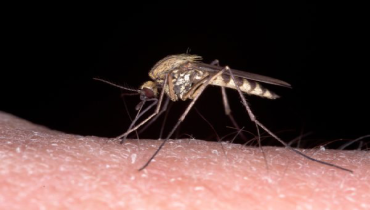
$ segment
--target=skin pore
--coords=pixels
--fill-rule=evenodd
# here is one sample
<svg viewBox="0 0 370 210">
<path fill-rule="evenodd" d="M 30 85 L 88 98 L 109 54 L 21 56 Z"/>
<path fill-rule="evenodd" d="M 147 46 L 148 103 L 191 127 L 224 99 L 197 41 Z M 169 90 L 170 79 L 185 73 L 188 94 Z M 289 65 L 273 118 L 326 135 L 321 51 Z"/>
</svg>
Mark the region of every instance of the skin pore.
<svg viewBox="0 0 370 210">
<path fill-rule="evenodd" d="M 117 140 L 96 137 L 72 135 L 48 129 L 4 113 L 0 113 L 0 209 L 153 209 L 370 209 L 370 154 L 366 151 L 304 150 L 304 153 L 312 157 L 342 166 L 354 171 L 353 174 L 310 161 L 284 148 L 272 147 L 264 147 L 267 159 L 265 160 L 259 148 L 251 148 L 236 144 L 208 142 L 197 140 L 183 139 L 169 141 L 148 168 L 140 172 L 136 170 L 143 165 L 158 147 L 161 142 L 153 140 L 128 140 L 121 146 Z"/>
</svg>

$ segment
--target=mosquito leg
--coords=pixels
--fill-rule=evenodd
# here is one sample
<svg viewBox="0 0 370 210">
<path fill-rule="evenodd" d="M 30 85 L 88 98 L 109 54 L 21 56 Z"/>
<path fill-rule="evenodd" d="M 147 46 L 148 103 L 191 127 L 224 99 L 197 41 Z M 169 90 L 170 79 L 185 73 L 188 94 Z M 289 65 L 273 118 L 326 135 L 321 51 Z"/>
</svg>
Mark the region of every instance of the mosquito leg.
<svg viewBox="0 0 370 210">
<path fill-rule="evenodd" d="M 226 92 L 225 87 L 221 87 L 222 96 L 224 108 L 225 109 L 225 113 L 229 118 L 233 125 L 237 130 L 240 130 L 240 127 L 235 120 L 231 112 L 231 111 L 228 100 Z M 244 132 L 240 132 L 240 136 L 244 142 L 247 142 L 247 138 L 246 137 L 243 133 Z"/>
<path fill-rule="evenodd" d="M 140 116 L 139 116 L 141 111 L 144 106 L 146 101 L 141 101 L 143 102 L 138 104 L 140 104 L 139 110 L 138 108 L 137 113 L 134 120 L 131 119 L 131 117 L 130 117 L 131 123 L 129 129 L 131 129 L 135 124 L 137 120 L 138 120 Z M 124 104 L 126 109 L 128 113 L 129 114 L 125 100 L 124 99 Z M 139 136 L 137 130 L 135 131 L 137 138 L 138 140 L 139 138 Z M 127 136 L 121 141 L 121 142 L 125 141 L 127 137 Z"/>
<path fill-rule="evenodd" d="M 146 168 L 150 163 L 156 156 L 165 144 L 171 137 L 175 131 L 181 123 L 185 118 L 189 112 L 191 108 L 192 108 L 199 97 L 205 89 L 210 83 L 212 81 L 226 70 L 224 69 L 222 70 L 208 79 L 208 81 L 206 82 L 201 86 L 199 88 L 194 94 L 195 96 L 186 109 L 168 135 L 166 139 L 163 140 L 163 141 L 156 151 L 150 158 L 139 170 L 140 171 Z"/>
<path fill-rule="evenodd" d="M 225 113 L 229 118 L 233 125 L 237 130 L 240 130 L 240 127 L 235 120 L 231 112 L 230 106 L 228 100 L 226 92 L 225 87 L 221 86 L 221 90 L 222 94 L 223 103 L 225 111 Z M 247 142 L 247 138 L 246 137 L 243 133 L 244 132 L 239 132 L 240 136 L 244 142 Z M 209 64 L 212 65 L 219 66 L 219 60 L 218 61 L 217 59 L 213 61 Z"/>
<path fill-rule="evenodd" d="M 169 101 L 169 98 L 167 98 L 167 100 L 165 104 L 165 109 L 162 111 L 166 111 L 166 113 L 162 122 L 160 133 L 159 138 L 159 140 L 162 139 L 164 129 L 167 119 L 169 111 L 171 108 L 173 104 L 174 103 L 171 103 L 169 108 L 167 109 Z"/>
<path fill-rule="evenodd" d="M 125 137 L 131 133 L 131 132 L 135 131 L 144 124 L 151 119 L 158 113 L 157 108 L 154 113 L 153 113 L 148 117 L 133 128 L 129 129 L 123 134 L 115 138 L 119 139 L 123 137 Z M 155 105 L 157 104 L 157 107 L 160 107 L 160 102 L 159 100 L 155 100 L 148 108 L 147 106 L 147 109 L 142 112 L 139 117 L 141 117 L 143 113 L 144 113 L 154 106 Z M 122 141 L 121 141 L 122 143 L 124 142 Z"/>
<path fill-rule="evenodd" d="M 145 125 L 139 132 L 140 133 L 144 132 L 147 128 L 153 124 L 158 118 L 160 116 L 167 110 L 168 104 L 170 99 L 171 98 L 167 97 L 165 102 L 164 103 L 164 104 L 160 112 Z"/>
<path fill-rule="evenodd" d="M 126 136 L 132 132 L 136 130 L 151 119 L 158 114 L 161 107 L 162 102 L 164 97 L 165 89 L 166 88 L 162 88 L 159 100 L 157 100 L 157 105 L 156 109 L 155 109 L 154 113 L 153 113 L 148 117 L 144 120 L 139 123 L 138 125 L 133 128 L 129 129 L 123 134 L 115 138 L 119 139 Z M 166 84 L 168 79 L 168 76 L 166 76 L 165 79 L 164 84 Z M 153 104 L 156 103 L 156 102 L 153 102 Z M 170 72 L 169 74 L 171 74 Z"/>
<path fill-rule="evenodd" d="M 276 135 L 268 129 L 261 123 L 257 120 L 255 116 L 251 110 L 243 94 L 238 85 L 236 85 L 237 90 L 242 100 L 242 102 L 252 122 L 253 122 L 260 127 L 266 132 L 281 143 L 283 145 L 287 148 L 300 155 L 312 161 L 316 162 L 339 169 L 345 171 L 352 173 L 353 173 L 353 171 L 340 166 L 313 158 L 293 148 L 286 143 Z M 234 76 L 232 72 L 228 66 L 224 67 L 230 74 L 234 82 L 236 81 Z"/>
<path fill-rule="evenodd" d="M 259 147 L 264 158 L 265 162 L 266 169 L 268 172 L 269 166 L 268 168 L 268 163 L 266 154 L 262 146 L 261 141 L 261 137 L 258 125 L 256 124 L 255 123 L 256 127 L 258 140 L 257 139 Z"/>
<path fill-rule="evenodd" d="M 223 103 L 225 111 L 225 113 L 229 118 L 233 125 L 237 130 L 241 130 L 239 126 L 235 120 L 231 112 L 230 106 L 228 100 L 226 92 L 225 87 L 221 86 L 221 90 L 222 94 Z M 268 169 L 267 158 L 266 160 L 266 155 L 261 145 L 261 140 L 259 130 L 257 125 L 258 138 L 258 142 L 265 160 L 267 169 Z M 247 139 L 245 135 L 241 132 L 239 132 L 240 136 L 244 142 L 247 142 Z M 213 65 L 219 66 L 219 62 L 218 60 L 215 60 L 210 64 Z"/>
<path fill-rule="evenodd" d="M 155 105 L 158 103 L 158 99 L 155 98 L 150 100 L 154 102 L 148 106 L 142 113 L 141 110 L 143 106 L 144 106 L 146 101 L 143 101 L 143 103 L 141 103 L 139 109 L 135 118 L 132 122 L 128 130 L 132 129 L 132 128 L 140 117 L 141 117 L 147 112 Z M 128 135 L 127 135 L 125 136 L 124 136 L 122 140 L 120 142 L 121 145 L 124 141 L 126 141 Z M 148 99 L 147 101 L 149 101 Z"/>
</svg>

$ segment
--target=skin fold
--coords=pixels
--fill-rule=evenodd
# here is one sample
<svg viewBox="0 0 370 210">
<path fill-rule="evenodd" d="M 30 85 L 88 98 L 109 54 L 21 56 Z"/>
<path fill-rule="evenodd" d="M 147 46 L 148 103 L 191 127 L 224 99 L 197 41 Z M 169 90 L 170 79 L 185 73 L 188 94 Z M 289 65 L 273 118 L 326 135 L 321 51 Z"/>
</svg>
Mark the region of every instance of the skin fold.
<svg viewBox="0 0 370 210">
<path fill-rule="evenodd" d="M 353 174 L 310 161 L 284 148 L 270 147 L 263 147 L 267 159 L 264 158 L 259 148 L 251 148 L 236 144 L 209 142 L 188 139 L 170 140 L 149 167 L 139 172 L 138 170 L 155 151 L 161 142 L 154 140 L 127 140 L 122 146 L 117 140 L 97 137 L 72 135 L 50 130 L 10 115 L 0 112 L 0 209 L 370 209 L 370 156 L 367 151 L 303 150 L 304 153 L 312 157 L 342 166 L 354 171 Z"/>
</svg>

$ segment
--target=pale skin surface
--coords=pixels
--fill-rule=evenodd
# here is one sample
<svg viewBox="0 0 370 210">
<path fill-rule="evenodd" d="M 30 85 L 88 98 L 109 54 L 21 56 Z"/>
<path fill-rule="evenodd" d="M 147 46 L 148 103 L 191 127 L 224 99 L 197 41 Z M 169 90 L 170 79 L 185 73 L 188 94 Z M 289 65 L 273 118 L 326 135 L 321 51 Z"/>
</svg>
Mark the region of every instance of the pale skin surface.
<svg viewBox="0 0 370 210">
<path fill-rule="evenodd" d="M 196 140 L 174 140 L 167 144 L 148 168 L 141 172 L 137 171 L 157 148 L 160 141 L 130 140 L 122 145 L 112 139 L 71 135 L 49 130 L 7 114 L 0 112 L 0 209 L 370 209 L 370 154 L 364 151 L 332 151 L 306 150 L 305 154 L 354 170 L 353 174 L 309 161 L 283 148 L 264 147 L 267 156 L 268 170 L 259 148 L 248 148 L 237 145 L 215 143 Z"/>
</svg>

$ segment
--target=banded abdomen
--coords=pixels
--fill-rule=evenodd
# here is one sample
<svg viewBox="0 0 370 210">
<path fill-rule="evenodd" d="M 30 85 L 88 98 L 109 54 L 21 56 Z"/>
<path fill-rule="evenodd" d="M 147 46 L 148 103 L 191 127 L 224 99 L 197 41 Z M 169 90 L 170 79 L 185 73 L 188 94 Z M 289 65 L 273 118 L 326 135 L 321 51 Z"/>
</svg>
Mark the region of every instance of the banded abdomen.
<svg viewBox="0 0 370 210">
<path fill-rule="evenodd" d="M 241 91 L 248 94 L 255 95 L 266 98 L 270 99 L 274 99 L 279 98 L 279 96 L 265 88 L 259 83 L 255 81 L 239 77 L 234 76 L 236 81 L 234 82 L 229 75 L 224 74 L 215 78 L 210 84 L 212 85 L 221 86 L 234 89 L 237 90 L 236 84 L 237 85 L 238 85 Z"/>
</svg>

